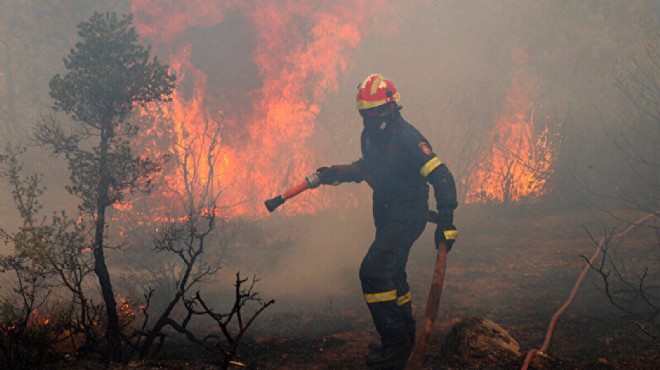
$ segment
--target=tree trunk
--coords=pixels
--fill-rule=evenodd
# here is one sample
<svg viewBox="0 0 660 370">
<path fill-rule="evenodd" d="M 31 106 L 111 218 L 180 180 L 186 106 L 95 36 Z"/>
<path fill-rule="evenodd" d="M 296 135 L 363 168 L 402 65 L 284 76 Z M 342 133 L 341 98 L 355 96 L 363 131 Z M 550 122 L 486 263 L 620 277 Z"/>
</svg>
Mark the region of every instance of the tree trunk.
<svg viewBox="0 0 660 370">
<path fill-rule="evenodd" d="M 108 205 L 108 193 L 109 189 L 108 180 L 108 168 L 107 161 L 109 141 L 108 128 L 102 129 L 100 150 L 99 167 L 99 182 L 97 190 L 97 203 L 95 228 L 94 251 L 94 258 L 95 262 L 94 271 L 98 277 L 104 302 L 106 307 L 107 321 L 107 336 L 109 348 L 109 356 L 112 361 L 120 361 L 122 357 L 119 319 L 116 308 L 117 306 L 112 287 L 110 275 L 105 260 L 104 247 L 105 212 Z"/>
</svg>

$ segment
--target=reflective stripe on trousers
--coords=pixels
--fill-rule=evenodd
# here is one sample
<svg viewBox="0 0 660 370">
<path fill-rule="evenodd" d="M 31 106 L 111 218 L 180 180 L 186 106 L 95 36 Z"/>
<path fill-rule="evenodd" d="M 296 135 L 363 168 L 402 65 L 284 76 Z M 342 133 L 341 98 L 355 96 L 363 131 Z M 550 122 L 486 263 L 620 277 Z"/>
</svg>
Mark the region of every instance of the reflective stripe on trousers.
<svg viewBox="0 0 660 370">
<path fill-rule="evenodd" d="M 372 316 L 373 321 L 385 347 L 408 343 L 411 331 L 414 338 L 414 320 L 412 316 L 411 299 L 405 268 L 411 246 L 424 230 L 425 223 L 417 223 L 413 224 L 396 222 L 385 222 L 377 226 L 375 239 L 362 262 L 360 269 L 360 278 L 364 295 Z"/>
</svg>

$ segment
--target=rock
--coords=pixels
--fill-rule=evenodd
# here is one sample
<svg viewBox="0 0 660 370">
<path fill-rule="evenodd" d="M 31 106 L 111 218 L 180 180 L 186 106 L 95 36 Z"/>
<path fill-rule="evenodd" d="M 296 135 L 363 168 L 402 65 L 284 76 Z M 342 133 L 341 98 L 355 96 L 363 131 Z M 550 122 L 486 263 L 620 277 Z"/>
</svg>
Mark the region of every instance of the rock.
<svg viewBox="0 0 660 370">
<path fill-rule="evenodd" d="M 487 318 L 470 317 L 454 325 L 445 340 L 441 353 L 443 359 L 457 362 L 470 367 L 486 367 L 493 365 L 510 363 L 517 360 L 521 355 L 519 343 L 503 328 Z"/>
</svg>

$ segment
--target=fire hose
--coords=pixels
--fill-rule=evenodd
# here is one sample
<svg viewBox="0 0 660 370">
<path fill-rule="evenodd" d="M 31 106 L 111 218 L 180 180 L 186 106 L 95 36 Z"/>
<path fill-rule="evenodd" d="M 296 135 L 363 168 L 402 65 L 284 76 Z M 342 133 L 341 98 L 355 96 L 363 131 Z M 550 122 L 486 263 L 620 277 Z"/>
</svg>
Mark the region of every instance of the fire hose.
<svg viewBox="0 0 660 370">
<path fill-rule="evenodd" d="M 521 370 L 527 370 L 534 356 L 538 354 L 543 355 L 546 353 L 550 343 L 555 326 L 560 316 L 563 314 L 573 301 L 581 284 L 596 258 L 598 257 L 608 239 L 607 237 L 603 237 L 599 241 L 596 246 L 594 253 L 591 257 L 585 264 L 572 289 L 566 301 L 555 313 L 552 317 L 547 329 L 545 338 L 542 346 L 538 349 L 530 349 L 527 354 L 521 367 Z M 631 224 L 624 231 L 609 237 L 614 238 L 623 237 L 632 230 L 653 217 L 660 215 L 660 212 L 656 212 L 647 214 Z"/>
<path fill-rule="evenodd" d="M 413 349 L 405 369 L 415 370 L 420 368 L 427 351 L 431 334 L 438 311 L 443 285 L 445 275 L 447 254 L 447 247 L 445 243 L 441 242 L 439 246 L 433 276 L 426 307 L 422 329 L 417 335 Z M 306 177 L 304 181 L 286 191 L 280 195 L 265 201 L 265 205 L 269 212 L 272 212 L 288 200 L 309 189 L 315 188 L 321 185 L 320 179 L 316 171 Z M 437 224 L 439 216 L 437 212 L 429 210 L 427 221 Z"/>
<path fill-rule="evenodd" d="M 269 212 L 273 212 L 288 200 L 302 193 L 307 190 L 316 188 L 321 185 L 320 179 L 318 173 L 315 172 L 305 177 L 304 181 L 282 193 L 282 194 L 265 201 L 265 205 Z M 439 216 L 437 212 L 429 210 L 428 213 L 427 221 L 437 225 Z"/>
<path fill-rule="evenodd" d="M 270 199 L 265 201 L 265 205 L 269 212 L 272 212 L 281 205 L 284 204 L 287 200 L 292 198 L 309 189 L 315 188 L 321 185 L 320 179 L 317 172 L 314 172 L 306 177 L 304 181 L 286 191 L 282 194 Z"/>
</svg>

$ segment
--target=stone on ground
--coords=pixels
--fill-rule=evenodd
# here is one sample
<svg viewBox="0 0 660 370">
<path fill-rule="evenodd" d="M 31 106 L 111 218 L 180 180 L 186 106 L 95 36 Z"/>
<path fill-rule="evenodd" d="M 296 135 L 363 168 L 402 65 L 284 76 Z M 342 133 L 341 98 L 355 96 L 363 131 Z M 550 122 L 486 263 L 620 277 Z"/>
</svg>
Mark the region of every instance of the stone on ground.
<svg viewBox="0 0 660 370">
<path fill-rule="evenodd" d="M 442 359 L 473 367 L 481 367 L 485 366 L 510 363 L 520 358 L 521 354 L 518 342 L 502 327 L 489 319 L 477 317 L 470 317 L 454 325 L 445 340 L 442 350 Z"/>
</svg>

